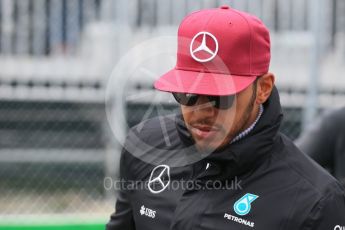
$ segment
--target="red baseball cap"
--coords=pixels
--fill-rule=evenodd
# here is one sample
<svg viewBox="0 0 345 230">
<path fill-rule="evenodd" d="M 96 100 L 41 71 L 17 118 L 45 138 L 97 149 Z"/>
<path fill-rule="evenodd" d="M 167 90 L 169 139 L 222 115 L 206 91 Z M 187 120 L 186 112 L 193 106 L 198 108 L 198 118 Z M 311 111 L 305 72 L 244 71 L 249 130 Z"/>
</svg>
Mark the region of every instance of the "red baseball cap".
<svg viewBox="0 0 345 230">
<path fill-rule="evenodd" d="M 166 73 L 153 83 L 155 88 L 162 91 L 199 94 L 208 95 L 229 95 L 238 93 L 246 88 L 259 76 L 268 72 L 270 60 L 270 40 L 269 31 L 260 19 L 247 13 L 233 9 L 228 6 L 223 6 L 219 8 L 202 10 L 192 13 L 185 17 L 181 23 L 178 30 L 178 39 L 177 62 L 175 68 Z"/>
</svg>

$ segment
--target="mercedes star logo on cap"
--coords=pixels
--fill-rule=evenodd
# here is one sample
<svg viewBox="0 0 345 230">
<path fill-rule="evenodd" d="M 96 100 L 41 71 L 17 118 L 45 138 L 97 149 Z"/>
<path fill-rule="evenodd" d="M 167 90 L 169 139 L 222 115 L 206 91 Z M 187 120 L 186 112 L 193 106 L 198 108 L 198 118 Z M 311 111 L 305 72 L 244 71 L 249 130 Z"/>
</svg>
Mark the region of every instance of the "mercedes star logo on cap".
<svg viewBox="0 0 345 230">
<path fill-rule="evenodd" d="M 218 49 L 218 42 L 215 36 L 212 34 L 208 32 L 204 32 L 204 31 L 196 34 L 193 38 L 190 45 L 190 53 L 193 59 L 199 62 L 206 62 L 210 61 L 217 55 Z M 211 38 L 215 45 L 215 49 L 213 50 L 208 46 L 207 41 L 208 41 L 207 37 Z M 199 46 L 195 48 L 195 46 L 194 44 L 199 36 L 202 36 L 202 40 L 200 45 Z M 197 53 L 201 51 L 203 51 L 209 54 L 207 58 L 203 57 L 200 57 Z"/>
</svg>

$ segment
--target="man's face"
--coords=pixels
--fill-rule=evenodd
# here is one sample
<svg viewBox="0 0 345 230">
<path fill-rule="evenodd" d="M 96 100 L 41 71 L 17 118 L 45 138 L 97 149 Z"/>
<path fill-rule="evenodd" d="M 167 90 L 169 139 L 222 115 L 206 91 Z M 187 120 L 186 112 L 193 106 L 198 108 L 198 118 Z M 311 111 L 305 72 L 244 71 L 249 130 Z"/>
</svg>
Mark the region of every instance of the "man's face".
<svg viewBox="0 0 345 230">
<path fill-rule="evenodd" d="M 185 106 L 181 105 L 182 114 L 186 125 L 196 143 L 197 148 L 204 151 L 210 151 L 223 146 L 231 142 L 232 139 L 241 131 L 248 127 L 256 118 L 258 107 L 255 102 L 256 96 L 254 83 L 236 95 L 236 99 L 231 107 L 227 109 L 218 109 L 211 104 L 206 96 L 200 96 L 196 104 L 192 106 Z"/>
</svg>

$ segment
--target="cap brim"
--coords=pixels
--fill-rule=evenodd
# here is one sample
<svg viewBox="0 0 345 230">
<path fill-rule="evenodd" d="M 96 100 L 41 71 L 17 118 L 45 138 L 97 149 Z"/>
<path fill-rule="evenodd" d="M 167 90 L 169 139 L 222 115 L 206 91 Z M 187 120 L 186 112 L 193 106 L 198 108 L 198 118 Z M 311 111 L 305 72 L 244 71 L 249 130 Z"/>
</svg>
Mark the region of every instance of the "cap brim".
<svg viewBox="0 0 345 230">
<path fill-rule="evenodd" d="M 256 80 L 256 76 L 242 76 L 225 74 L 211 73 L 199 72 L 173 69 L 168 72 L 155 81 L 154 86 L 157 89 L 163 91 L 170 92 L 189 93 L 207 95 L 213 95 L 217 96 L 230 95 L 238 93 L 246 88 Z"/>
</svg>

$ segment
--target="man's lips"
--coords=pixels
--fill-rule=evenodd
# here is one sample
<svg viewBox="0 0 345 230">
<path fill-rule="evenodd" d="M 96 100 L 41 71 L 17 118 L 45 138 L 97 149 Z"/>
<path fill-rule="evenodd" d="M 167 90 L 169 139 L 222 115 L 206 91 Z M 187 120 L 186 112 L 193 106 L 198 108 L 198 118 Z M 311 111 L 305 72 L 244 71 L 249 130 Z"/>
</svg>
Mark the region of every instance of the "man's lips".
<svg viewBox="0 0 345 230">
<path fill-rule="evenodd" d="M 198 125 L 191 125 L 191 132 L 193 132 L 198 138 L 202 138 L 202 139 L 206 138 L 210 138 L 215 136 L 220 130 L 220 129 L 214 126 Z"/>
</svg>

